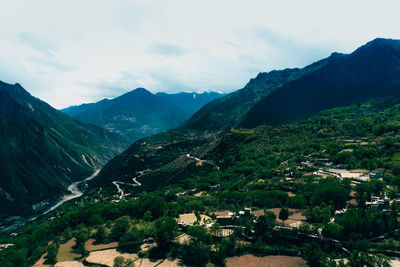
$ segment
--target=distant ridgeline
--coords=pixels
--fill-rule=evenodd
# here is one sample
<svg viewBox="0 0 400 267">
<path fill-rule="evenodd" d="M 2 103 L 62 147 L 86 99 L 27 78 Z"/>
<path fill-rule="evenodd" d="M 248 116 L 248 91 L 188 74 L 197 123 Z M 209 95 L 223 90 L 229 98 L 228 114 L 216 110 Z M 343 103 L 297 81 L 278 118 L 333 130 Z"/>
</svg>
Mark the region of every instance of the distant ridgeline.
<svg viewBox="0 0 400 267">
<path fill-rule="evenodd" d="M 96 103 L 84 104 L 77 106 L 72 106 L 62 110 L 68 115 L 82 122 L 91 123 L 118 134 L 126 138 L 132 143 L 141 138 L 173 128 L 177 127 L 186 121 L 190 116 L 207 103 L 225 94 L 215 92 L 191 93 L 179 93 L 175 94 L 157 93 L 155 95 L 143 88 L 138 88 L 132 91 L 113 99 L 104 99 Z"/>
</svg>

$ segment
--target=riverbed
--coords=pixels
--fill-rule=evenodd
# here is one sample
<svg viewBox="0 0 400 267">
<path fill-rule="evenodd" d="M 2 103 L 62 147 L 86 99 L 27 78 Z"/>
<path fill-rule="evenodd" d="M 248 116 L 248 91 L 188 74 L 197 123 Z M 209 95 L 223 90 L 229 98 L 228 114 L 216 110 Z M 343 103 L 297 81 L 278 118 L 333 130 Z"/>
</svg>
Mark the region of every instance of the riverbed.
<svg viewBox="0 0 400 267">
<path fill-rule="evenodd" d="M 96 177 L 101 170 L 97 170 L 91 175 L 84 180 L 71 183 L 67 188 L 70 193 L 63 196 L 55 203 L 52 203 L 50 207 L 47 208 L 43 211 L 29 217 L 14 217 L 15 219 L 4 225 L 0 225 L 0 234 L 2 234 L 13 230 L 18 227 L 22 226 L 28 222 L 36 220 L 37 218 L 50 212 L 54 210 L 58 207 L 66 202 L 79 197 L 83 195 L 84 191 L 80 189 L 85 187 L 86 183 Z"/>
</svg>

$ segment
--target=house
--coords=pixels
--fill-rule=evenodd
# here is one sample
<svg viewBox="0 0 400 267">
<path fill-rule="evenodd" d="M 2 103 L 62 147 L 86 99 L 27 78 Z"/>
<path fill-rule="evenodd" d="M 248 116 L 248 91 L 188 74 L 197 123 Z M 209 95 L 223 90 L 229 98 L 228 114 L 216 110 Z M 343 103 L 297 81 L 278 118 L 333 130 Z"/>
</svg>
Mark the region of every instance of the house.
<svg viewBox="0 0 400 267">
<path fill-rule="evenodd" d="M 235 217 L 235 213 L 227 210 L 228 211 L 220 211 L 214 212 L 214 214 L 216 217 L 217 223 L 221 225 L 232 225 Z"/>
<path fill-rule="evenodd" d="M 212 191 L 216 191 L 216 190 L 220 189 L 220 184 L 218 184 L 210 186 L 210 190 Z"/>
<path fill-rule="evenodd" d="M 383 179 L 382 172 L 381 172 L 377 170 L 370 172 L 369 176 L 371 180 L 372 179 L 376 179 L 381 180 Z"/>
</svg>

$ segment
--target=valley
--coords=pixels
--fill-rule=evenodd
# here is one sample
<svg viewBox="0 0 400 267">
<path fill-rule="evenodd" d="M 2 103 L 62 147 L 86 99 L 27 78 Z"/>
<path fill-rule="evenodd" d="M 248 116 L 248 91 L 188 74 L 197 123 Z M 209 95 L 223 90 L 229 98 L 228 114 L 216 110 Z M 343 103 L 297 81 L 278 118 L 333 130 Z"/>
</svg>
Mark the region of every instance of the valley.
<svg viewBox="0 0 400 267">
<path fill-rule="evenodd" d="M 376 39 L 348 54 L 334 54 L 301 69 L 288 69 L 259 74 L 241 89 L 207 103 L 187 120 L 175 128 L 150 135 L 137 140 L 121 153 L 109 158 L 109 162 L 88 168 L 91 172 L 63 186 L 70 191 L 42 216 L 27 224 L 1 236 L 0 243 L 8 246 L 0 251 L 0 266 L 59 265 L 72 263 L 78 266 L 117 266 L 219 266 L 283 264 L 290 266 L 395 266 L 400 255 L 400 102 L 399 94 L 400 40 Z M 140 94 L 153 98 L 145 89 L 131 91 L 128 96 Z M 80 156 L 85 165 L 90 165 L 89 155 Z M 124 105 L 129 106 L 129 100 L 120 100 Z"/>
</svg>

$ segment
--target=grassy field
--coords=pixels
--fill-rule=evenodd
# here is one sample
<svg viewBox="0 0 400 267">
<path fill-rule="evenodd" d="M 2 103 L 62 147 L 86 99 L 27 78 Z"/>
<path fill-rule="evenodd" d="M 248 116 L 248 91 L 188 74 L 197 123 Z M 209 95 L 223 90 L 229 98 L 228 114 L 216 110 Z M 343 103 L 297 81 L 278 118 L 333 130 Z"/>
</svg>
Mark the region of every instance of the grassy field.
<svg viewBox="0 0 400 267">
<path fill-rule="evenodd" d="M 76 253 L 72 252 L 72 247 L 76 245 L 76 243 L 75 238 L 73 238 L 67 242 L 63 244 L 60 244 L 57 256 L 57 262 L 72 261 L 73 261 L 78 258 L 80 258 L 81 255 L 80 255 Z"/>
</svg>

